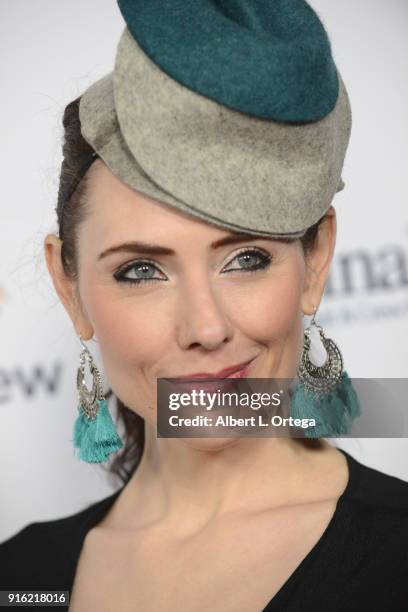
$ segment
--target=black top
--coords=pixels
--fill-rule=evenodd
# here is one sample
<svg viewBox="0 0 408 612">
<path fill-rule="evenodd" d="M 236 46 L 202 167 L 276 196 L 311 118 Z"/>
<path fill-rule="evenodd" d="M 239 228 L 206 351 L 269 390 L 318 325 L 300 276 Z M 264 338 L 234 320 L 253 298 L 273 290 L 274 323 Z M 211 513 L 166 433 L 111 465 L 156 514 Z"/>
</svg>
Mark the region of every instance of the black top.
<svg viewBox="0 0 408 612">
<path fill-rule="evenodd" d="M 350 612 L 408 612 L 408 482 L 361 464 L 344 450 L 340 449 L 346 457 L 349 469 L 349 481 L 338 501 L 334 515 L 321 537 L 265 608 L 253 612 L 307 612 L 311 611 Z M 117 492 L 77 513 L 63 518 L 30 524 L 0 545 L 0 590 L 66 590 L 71 591 L 82 544 L 87 532 L 101 521 L 124 487 Z M 68 610 L 62 606 L 55 610 Z"/>
</svg>

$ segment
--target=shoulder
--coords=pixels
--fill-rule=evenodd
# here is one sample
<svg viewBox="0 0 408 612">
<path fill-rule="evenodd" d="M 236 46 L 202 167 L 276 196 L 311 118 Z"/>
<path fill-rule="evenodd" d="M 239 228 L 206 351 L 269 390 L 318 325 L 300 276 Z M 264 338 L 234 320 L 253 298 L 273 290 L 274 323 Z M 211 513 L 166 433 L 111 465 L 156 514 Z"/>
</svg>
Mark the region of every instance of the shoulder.
<svg viewBox="0 0 408 612">
<path fill-rule="evenodd" d="M 376 508 L 385 512 L 394 510 L 403 514 L 408 512 L 408 481 L 386 473 L 362 463 L 349 454 L 342 451 L 345 454 L 348 461 L 350 474 L 350 481 L 346 496 L 370 508 Z"/>
<path fill-rule="evenodd" d="M 54 537 L 60 534 L 66 534 L 88 519 L 95 511 L 104 506 L 117 494 L 112 495 L 94 503 L 90 504 L 81 510 L 66 516 L 45 521 L 32 522 L 4 541 L 0 542 L 0 551 L 4 547 L 9 548 L 12 546 L 23 547 L 30 543 L 33 539 L 37 538 L 41 539 L 46 538 L 50 535 Z"/>
<path fill-rule="evenodd" d="M 0 543 L 0 567 L 7 569 L 0 574 L 0 588 L 14 589 L 27 588 L 57 588 L 58 579 L 62 588 L 65 577 L 70 575 L 70 571 L 74 566 L 86 533 L 104 514 L 113 503 L 119 491 L 73 514 L 52 520 L 35 522 L 29 524 L 7 539 Z"/>
<path fill-rule="evenodd" d="M 335 569 L 335 580 L 340 580 L 343 586 L 339 596 L 344 610 L 351 600 L 357 605 L 356 609 L 364 609 L 368 603 L 376 606 L 370 609 L 387 610 L 406 610 L 408 559 L 408 482 L 362 463 L 347 453 L 346 457 L 349 465 L 349 482 L 338 504 L 334 520 L 331 525 L 331 537 L 326 540 L 327 549 L 322 569 L 330 563 Z M 404 607 L 400 606 L 404 600 Z"/>
<path fill-rule="evenodd" d="M 341 505 L 338 537 L 339 541 L 344 538 L 353 551 L 355 557 L 376 559 L 381 566 L 398 563 L 400 568 L 404 568 L 405 573 L 408 569 L 408 482 L 404 480 L 363 464 L 349 455 L 348 459 L 350 472 L 349 484 L 345 491 Z"/>
</svg>

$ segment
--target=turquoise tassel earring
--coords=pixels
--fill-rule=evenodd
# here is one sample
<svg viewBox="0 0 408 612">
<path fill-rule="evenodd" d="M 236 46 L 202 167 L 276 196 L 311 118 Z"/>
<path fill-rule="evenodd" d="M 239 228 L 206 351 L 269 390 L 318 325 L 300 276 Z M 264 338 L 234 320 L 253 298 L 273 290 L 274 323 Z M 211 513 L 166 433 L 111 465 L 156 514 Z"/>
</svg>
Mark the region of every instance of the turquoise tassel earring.
<svg viewBox="0 0 408 612">
<path fill-rule="evenodd" d="M 110 454 L 117 451 L 123 447 L 123 443 L 117 432 L 108 408 L 106 400 L 103 395 L 102 384 L 100 374 L 88 349 L 80 338 L 83 349 L 80 358 L 80 364 L 77 372 L 78 408 L 78 415 L 73 427 L 73 443 L 80 460 L 90 463 L 99 463 L 107 460 Z M 85 364 L 87 360 L 92 376 L 92 390 L 87 389 L 85 382 Z"/>
<path fill-rule="evenodd" d="M 292 418 L 315 419 L 316 425 L 305 429 L 305 436 L 309 438 L 334 437 L 343 435 L 348 433 L 352 420 L 361 414 L 361 407 L 356 393 L 347 372 L 343 370 L 343 359 L 339 349 L 333 340 L 325 337 L 323 329 L 315 323 L 316 306 L 310 326 L 304 332 L 304 340 L 298 375 L 300 382 L 291 398 L 291 414 Z M 325 362 L 321 367 L 312 363 L 309 356 L 311 345 L 311 328 L 314 325 L 318 331 L 323 345 L 327 354 Z"/>
</svg>

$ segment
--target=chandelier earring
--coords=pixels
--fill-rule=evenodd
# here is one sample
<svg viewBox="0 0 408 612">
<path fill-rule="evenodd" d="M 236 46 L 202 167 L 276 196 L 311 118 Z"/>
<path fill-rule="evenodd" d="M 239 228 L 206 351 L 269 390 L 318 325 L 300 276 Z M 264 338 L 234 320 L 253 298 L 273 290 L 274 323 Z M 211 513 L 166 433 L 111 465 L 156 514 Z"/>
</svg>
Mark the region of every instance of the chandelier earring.
<svg viewBox="0 0 408 612">
<path fill-rule="evenodd" d="M 332 339 L 327 337 L 322 327 L 316 323 L 316 306 L 313 306 L 314 310 L 311 322 L 304 331 L 303 345 L 297 372 L 299 383 L 291 399 L 291 417 L 301 419 L 311 419 L 315 424 L 305 429 L 305 437 L 327 437 L 344 435 L 348 433 L 352 419 L 361 414 L 361 409 L 356 392 L 347 373 L 343 367 L 343 359 L 340 349 Z M 324 362 L 320 366 L 313 361 L 313 335 L 318 337 L 326 355 Z"/>
<path fill-rule="evenodd" d="M 76 450 L 80 460 L 90 463 L 100 463 L 107 460 L 110 454 L 117 451 L 123 447 L 123 443 L 117 432 L 106 402 L 103 392 L 101 376 L 89 350 L 84 343 L 80 333 L 79 340 L 82 346 L 82 351 L 80 355 L 80 361 L 77 373 L 78 415 L 74 424 L 73 435 L 73 445 Z M 92 380 L 92 386 L 90 390 L 86 385 L 85 370 L 88 365 Z"/>
</svg>

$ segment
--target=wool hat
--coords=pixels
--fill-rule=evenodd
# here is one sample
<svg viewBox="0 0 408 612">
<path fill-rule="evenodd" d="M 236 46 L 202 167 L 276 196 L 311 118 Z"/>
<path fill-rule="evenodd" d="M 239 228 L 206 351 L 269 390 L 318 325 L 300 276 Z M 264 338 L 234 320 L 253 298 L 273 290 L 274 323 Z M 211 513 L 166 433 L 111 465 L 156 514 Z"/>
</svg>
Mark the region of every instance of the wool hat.
<svg viewBox="0 0 408 612">
<path fill-rule="evenodd" d="M 79 109 L 82 135 L 118 178 L 139 192 L 197 218 L 230 230 L 265 236 L 300 236 L 326 213 L 336 192 L 345 187 L 341 175 L 351 129 L 351 109 L 347 91 L 333 58 L 329 39 L 321 20 L 305 0 L 147 0 L 119 0 L 119 6 L 126 24 L 117 47 L 114 70 L 90 86 L 82 95 Z"/>
</svg>

